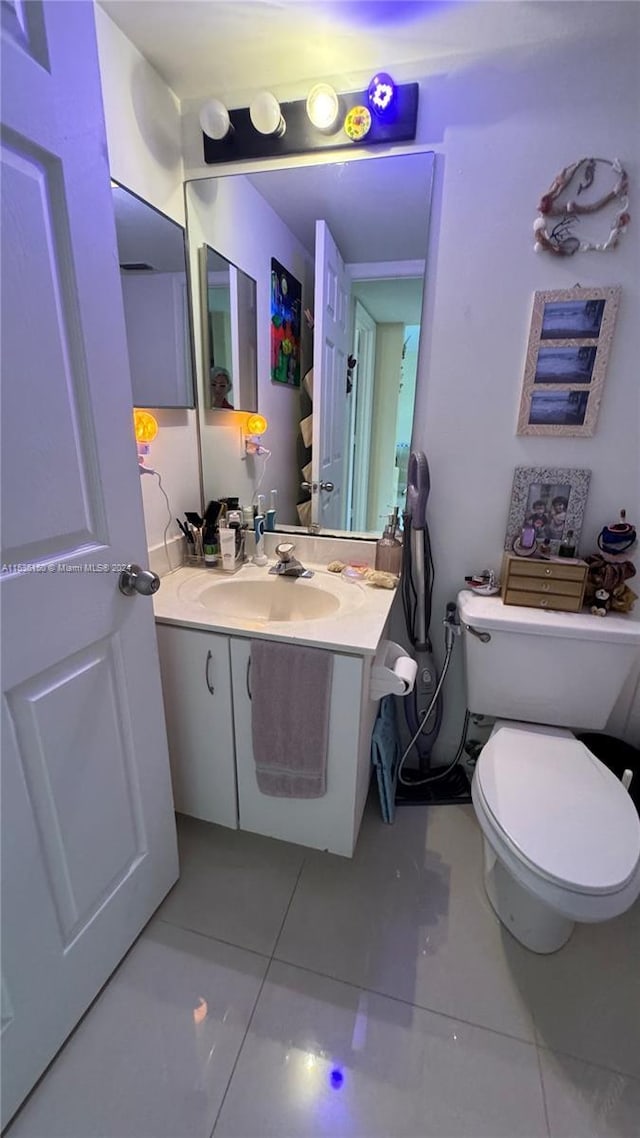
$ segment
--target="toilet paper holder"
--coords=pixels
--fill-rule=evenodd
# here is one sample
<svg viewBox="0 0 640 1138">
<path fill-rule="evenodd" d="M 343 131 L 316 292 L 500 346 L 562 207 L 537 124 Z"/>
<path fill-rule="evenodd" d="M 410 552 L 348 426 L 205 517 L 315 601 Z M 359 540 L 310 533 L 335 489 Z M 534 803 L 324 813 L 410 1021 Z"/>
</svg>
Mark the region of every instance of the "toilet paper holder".
<svg viewBox="0 0 640 1138">
<path fill-rule="evenodd" d="M 406 696 L 413 690 L 418 667 L 417 663 L 407 652 L 404 648 L 392 641 L 384 639 L 379 644 L 372 664 L 369 691 L 370 699 L 377 701 L 390 694 Z"/>
</svg>

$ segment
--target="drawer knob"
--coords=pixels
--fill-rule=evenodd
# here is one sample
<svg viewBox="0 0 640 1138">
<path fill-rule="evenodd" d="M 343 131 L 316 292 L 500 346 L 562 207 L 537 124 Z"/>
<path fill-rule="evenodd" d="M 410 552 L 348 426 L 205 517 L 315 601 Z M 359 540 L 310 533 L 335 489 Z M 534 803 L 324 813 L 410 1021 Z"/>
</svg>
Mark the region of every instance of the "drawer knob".
<svg viewBox="0 0 640 1138">
<path fill-rule="evenodd" d="M 550 584 L 545 582 L 544 584 L 543 582 L 541 587 L 543 589 L 541 590 L 546 592 L 550 591 Z"/>
<path fill-rule="evenodd" d="M 540 607 L 547 607 L 548 605 L 548 599 L 544 598 L 540 600 Z"/>
<path fill-rule="evenodd" d="M 547 575 L 551 575 L 551 568 L 547 567 L 545 570 L 545 574 Z"/>
</svg>

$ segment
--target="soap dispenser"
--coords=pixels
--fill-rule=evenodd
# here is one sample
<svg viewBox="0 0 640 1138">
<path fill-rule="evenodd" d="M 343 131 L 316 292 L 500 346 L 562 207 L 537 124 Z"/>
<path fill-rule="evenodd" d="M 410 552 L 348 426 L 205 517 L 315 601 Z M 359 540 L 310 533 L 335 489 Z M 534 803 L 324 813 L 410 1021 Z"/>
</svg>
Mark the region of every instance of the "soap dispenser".
<svg viewBox="0 0 640 1138">
<path fill-rule="evenodd" d="M 399 576 L 401 572 L 403 548 L 402 543 L 397 536 L 397 510 L 390 516 L 382 536 L 376 543 L 376 549 L 375 568 Z"/>
</svg>

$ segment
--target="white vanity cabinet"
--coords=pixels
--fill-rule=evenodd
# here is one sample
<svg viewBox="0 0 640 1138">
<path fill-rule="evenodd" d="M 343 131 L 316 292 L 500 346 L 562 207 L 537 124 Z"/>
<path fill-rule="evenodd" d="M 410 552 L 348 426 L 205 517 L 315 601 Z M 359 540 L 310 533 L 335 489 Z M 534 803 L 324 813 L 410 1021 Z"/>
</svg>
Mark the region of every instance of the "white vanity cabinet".
<svg viewBox="0 0 640 1138">
<path fill-rule="evenodd" d="M 334 653 L 328 744 L 326 794 L 319 798 L 309 799 L 273 797 L 263 794 L 258 787 L 252 746 L 250 648 L 249 639 L 232 638 L 230 645 L 234 705 L 239 828 L 351 857 L 356 842 L 369 783 L 371 735 L 378 705 L 368 697 L 371 657 L 359 657 Z M 304 747 L 304 738 L 294 743 Z"/>
<path fill-rule="evenodd" d="M 229 637 L 214 633 L 158 623 L 157 632 L 175 807 L 181 813 L 233 828 L 238 826 L 233 715 L 229 653 Z"/>
<path fill-rule="evenodd" d="M 250 639 L 160 623 L 157 629 L 175 803 L 177 811 L 206 820 L 351 857 L 355 846 L 370 780 L 370 742 L 378 704 L 368 697 L 372 657 L 334 653 L 328 746 L 326 795 L 315 799 L 267 797 L 258 789 L 252 745 Z"/>
</svg>

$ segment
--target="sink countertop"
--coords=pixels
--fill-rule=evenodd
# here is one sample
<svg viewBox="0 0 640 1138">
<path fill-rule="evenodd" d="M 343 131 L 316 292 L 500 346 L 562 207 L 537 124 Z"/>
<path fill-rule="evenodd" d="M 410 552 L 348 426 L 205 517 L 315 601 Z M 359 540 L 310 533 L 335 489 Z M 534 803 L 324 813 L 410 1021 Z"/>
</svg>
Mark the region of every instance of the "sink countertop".
<svg viewBox="0 0 640 1138">
<path fill-rule="evenodd" d="M 234 635 L 304 644 L 365 656 L 374 654 L 381 638 L 397 591 L 378 588 L 364 583 L 346 581 L 338 574 L 329 573 L 326 568 L 304 563 L 315 574 L 311 579 L 275 579 L 275 583 L 288 588 L 304 588 L 308 583 L 340 597 L 341 606 L 336 613 L 312 619 L 281 622 L 245 618 L 208 610 L 195 597 L 201 583 L 203 590 L 218 582 L 269 580 L 268 569 L 272 566 L 258 567 L 248 563 L 233 574 L 227 574 L 222 571 L 182 567 L 163 577 L 160 589 L 153 597 L 154 615 L 159 623 L 178 625 Z"/>
</svg>

